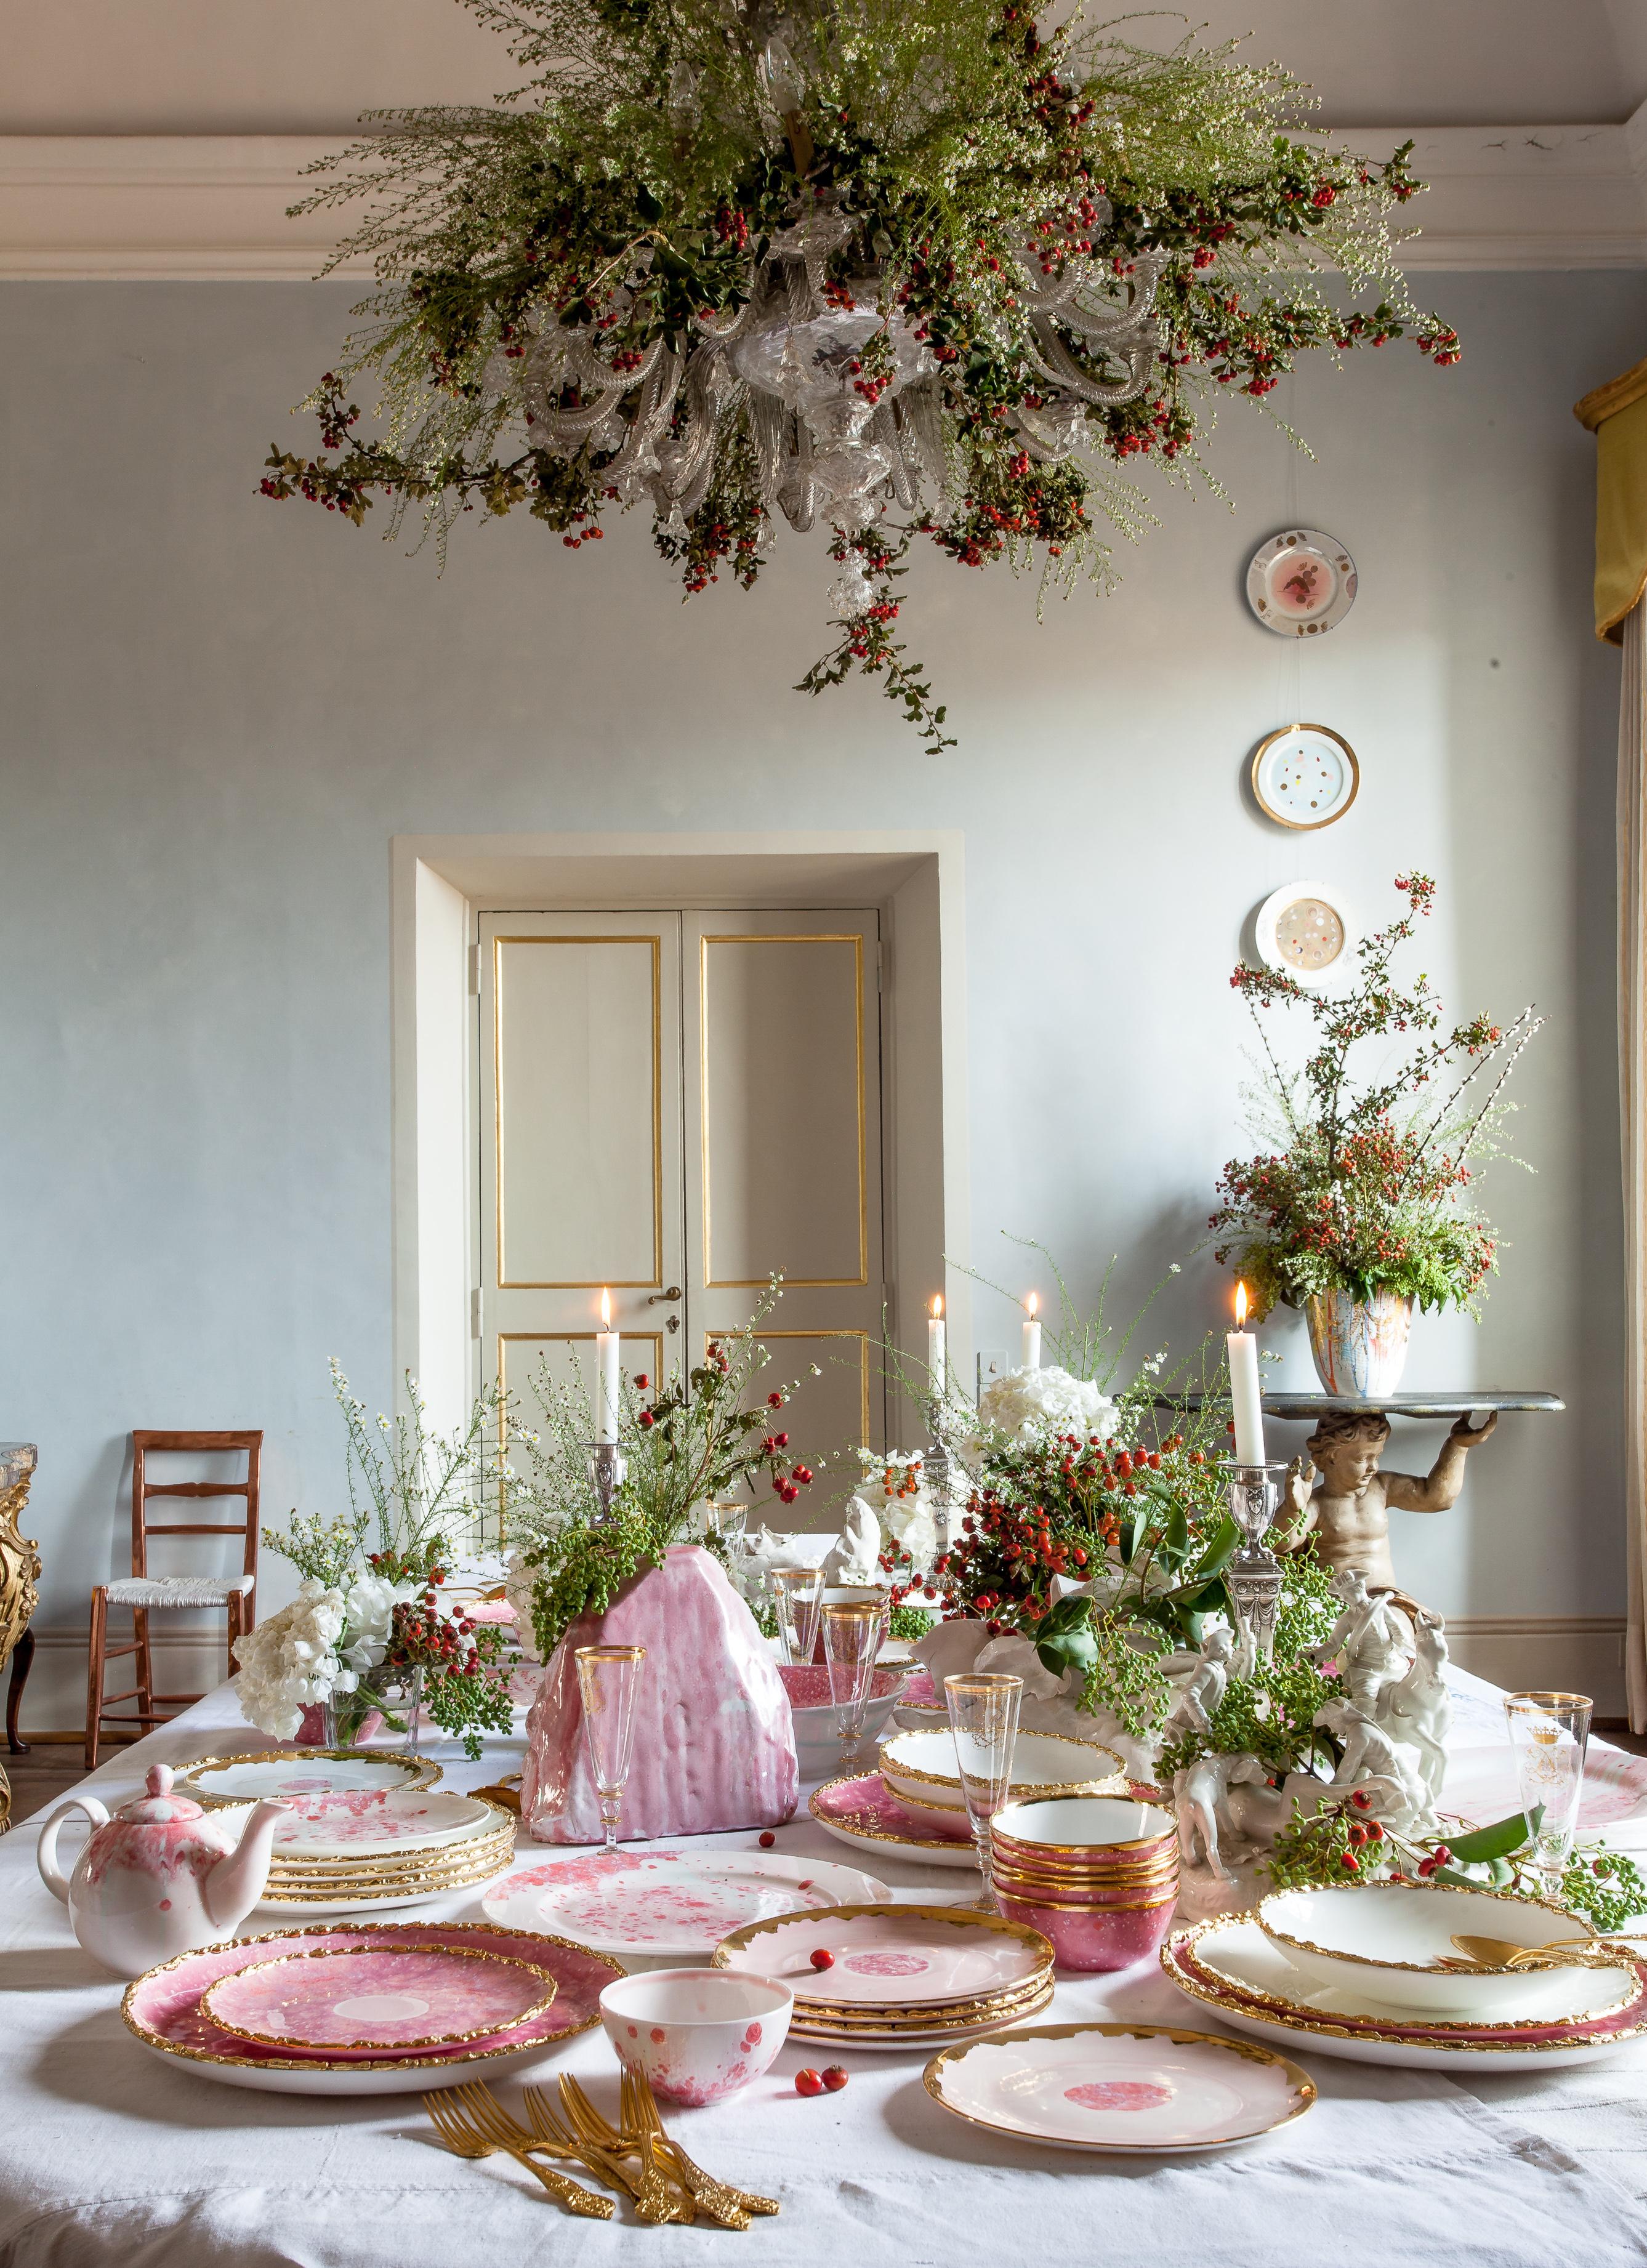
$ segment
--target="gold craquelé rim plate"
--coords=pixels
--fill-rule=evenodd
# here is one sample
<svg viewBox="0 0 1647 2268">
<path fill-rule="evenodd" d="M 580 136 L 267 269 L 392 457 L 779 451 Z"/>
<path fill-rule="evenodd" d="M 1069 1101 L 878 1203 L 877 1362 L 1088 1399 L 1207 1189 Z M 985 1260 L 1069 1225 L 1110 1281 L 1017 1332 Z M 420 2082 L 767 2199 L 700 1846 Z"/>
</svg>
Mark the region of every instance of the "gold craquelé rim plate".
<svg viewBox="0 0 1647 2268">
<path fill-rule="evenodd" d="M 432 1786 L 443 1778 L 442 1766 L 425 1757 L 401 1757 L 392 1754 L 338 1749 L 299 1748 L 200 1757 L 176 1770 L 172 1791 L 213 1808 L 253 1803 L 260 1799 L 243 1795 L 228 1795 L 205 1789 L 196 1784 L 197 1774 L 252 1763 L 300 1764 L 306 1762 L 367 1762 L 394 1766 L 406 1774 L 402 1785 L 410 1791 Z"/>
<path fill-rule="evenodd" d="M 1050 1978 L 1056 1955 L 1051 1940 L 1030 1926 L 965 1907 L 890 1903 L 865 1903 L 818 1911 L 817 1919 L 838 1924 L 858 1918 L 888 1918 L 923 1921 L 942 1926 L 976 1929 L 1012 1938 L 1037 1955 L 1034 1970 L 999 1988 L 1001 1994 L 1026 1990 L 1038 1977 Z M 747 1924 L 721 1939 L 711 1958 L 713 1968 L 731 1969 L 735 1954 L 749 1952 L 759 1939 L 809 1917 L 790 1913 Z M 950 1998 L 898 2004 L 809 1999 L 806 2007 L 834 2021 L 837 2010 L 881 2016 L 890 2007 L 947 2012 L 960 2005 L 976 2005 L 983 1996 L 974 1994 L 967 2004 Z"/>
<path fill-rule="evenodd" d="M 1119 1753 L 1106 1744 L 1077 1736 L 1060 1734 L 1036 1735 L 1092 1751 L 1095 1760 L 1100 1756 L 1110 1759 L 1108 1769 L 1080 1780 L 1053 1783 L 1011 1782 L 1008 1801 L 1013 1805 L 1109 1793 L 1108 1783 L 1125 1776 L 1125 1761 Z M 888 1750 L 896 1748 L 898 1738 L 923 1736 L 920 1734 L 896 1735 L 878 1745 L 877 1767 L 888 1787 L 897 1795 L 896 1779 L 902 1778 L 963 1793 L 960 1773 L 931 1772 L 888 1756 Z M 923 1805 L 927 1808 L 964 1808 L 964 1800 L 956 1806 Z"/>
<path fill-rule="evenodd" d="M 1022 2142 L 1119 2155 L 1182 2155 L 1257 2139 L 1305 2114 L 1318 2100 L 1318 2089 L 1304 2070 L 1286 2057 L 1259 2043 L 1167 2026 L 1120 2023 L 1076 2023 L 1013 2030 L 939 2053 L 922 2073 L 925 2090 L 952 2116 L 990 2132 L 1003 2134 Z M 958 2108 L 942 2092 L 944 2073 L 979 2046 L 1003 2046 L 1019 2040 L 1053 2040 L 1087 2036 L 1165 2039 L 1175 2044 L 1198 2044 L 1281 2069 L 1292 2094 L 1288 2105 L 1274 2120 L 1228 2142 L 1149 2144 L 1092 2141 L 1036 2135 Z"/>
<path fill-rule="evenodd" d="M 851 2027 L 829 2018 L 794 2018 L 789 2033 L 848 2045 L 855 2039 L 875 2041 L 939 2039 L 963 2031 L 998 2030 L 1029 2019 L 1051 2003 L 1055 1988 L 1054 1980 L 1047 1978 L 1026 2001 L 1008 2010 L 976 2012 L 951 2019 L 947 2014 L 906 2023 Z"/>
<path fill-rule="evenodd" d="M 313 2072 L 318 2069 L 363 2072 L 468 2067 L 521 2053 L 520 2046 L 471 2051 L 457 2056 L 399 2057 L 381 2061 L 352 2058 L 329 2064 L 317 2055 L 298 2059 L 226 2056 L 168 2041 L 136 2019 L 131 2011 L 132 1996 L 148 1977 L 196 1957 L 201 1948 L 191 1948 L 132 1981 L 122 1996 L 120 2014 L 128 2029 L 148 2048 L 182 2060 L 245 2068 Z M 489 1924 L 362 1923 L 348 1926 L 356 1930 L 372 1929 L 382 1934 L 425 1931 L 434 1926 L 444 1934 L 461 1930 L 491 1938 L 518 1938 L 527 1948 L 551 1944 L 611 1970 L 612 1982 L 626 1974 L 618 1962 L 571 1940 L 545 1933 L 516 1932 Z M 585 2021 L 550 2036 L 541 2043 L 544 2053 L 599 2025 L 602 2021 L 598 2007 Z M 268 1933 L 246 1943 L 270 1943 L 312 1935 L 339 1925 L 317 1923 L 306 1929 Z"/>
<path fill-rule="evenodd" d="M 1589 1927 L 1592 1937 L 1599 1936 L 1581 1916 L 1547 1896 L 1531 1896 L 1486 1888 L 1374 1881 L 1360 1883 L 1335 1883 L 1330 1886 L 1331 1895 L 1339 1896 L 1378 1891 L 1428 1896 L 1480 1897 L 1513 1904 L 1518 1909 L 1536 1907 L 1566 1921 Z M 1322 1958 L 1391 1972 L 1436 1975 L 1433 1963 L 1398 1962 L 1318 1945 L 1281 1929 L 1266 1918 L 1265 1909 L 1281 1899 L 1299 1895 L 1297 1891 L 1274 1892 L 1260 1902 L 1252 1916 L 1264 1934 L 1277 1945 L 1293 1947 Z"/>
<path fill-rule="evenodd" d="M 324 2053 L 329 2043 L 341 2050 L 380 2048 L 387 2054 L 423 2047 L 450 2046 L 489 2036 L 504 2028 L 494 2022 L 462 2031 L 395 2041 L 371 2040 L 330 2043 L 268 2032 L 249 2031 L 218 2014 L 212 2005 L 213 1996 L 225 1985 L 273 1970 L 314 1961 L 352 1961 L 375 1955 L 410 1955 L 419 1953 L 443 1952 L 453 1958 L 525 1971 L 548 1988 L 536 2002 L 509 2019 L 510 2026 L 527 2023 L 547 2012 L 558 1994 L 558 1980 L 543 1967 L 476 1947 L 408 1947 L 401 1948 L 315 1948 L 307 1951 L 277 1955 L 267 1962 L 251 1963 L 215 1980 L 202 1995 L 199 2005 L 203 2014 L 221 2030 L 257 2043 L 307 2050 L 311 2054 Z"/>
<path fill-rule="evenodd" d="M 499 1851 L 513 1847 L 513 1821 L 508 1827 L 499 1827 L 454 1844 L 421 1853 L 398 1854 L 378 1860 L 295 1865 L 277 1859 L 270 1862 L 270 1876 L 298 1884 L 315 1884 L 342 1881 L 374 1881 L 462 1869 Z"/>
<path fill-rule="evenodd" d="M 937 1849 L 951 1852 L 971 1852 L 970 1837 L 923 1837 L 914 1834 L 901 1836 L 875 1826 L 860 1824 L 855 1816 L 851 1822 L 838 1816 L 829 1820 L 828 1825 L 850 1834 L 853 1838 L 892 1844 L 905 1849 Z M 853 1785 L 871 1775 L 857 1772 L 848 1773 L 818 1786 L 809 1800 L 809 1810 L 822 1822 L 825 1815 L 817 1809 L 820 1799 L 844 1786 Z"/>
<path fill-rule="evenodd" d="M 1052 1988 L 1054 1978 L 1050 1968 L 1009 1992 L 981 1995 L 966 2003 L 882 2004 L 853 2007 L 796 2000 L 793 2021 L 830 2029 L 890 2030 L 909 2024 L 916 2029 L 938 2029 L 940 2019 L 979 2021 L 1000 2011 L 1004 2021 L 1023 2003 Z"/>
<path fill-rule="evenodd" d="M 1448 2054 L 1495 2053 L 1534 2054 L 1561 2045 L 1561 2042 L 1521 2040 L 1509 2036 L 1521 2030 L 1554 2029 L 1550 2024 L 1519 2021 L 1499 2027 L 1437 2022 L 1383 2026 L 1375 2016 L 1336 2021 L 1326 2013 L 1243 1984 L 1207 1985 L 1184 1970 L 1176 1955 L 1185 1948 L 1199 1961 L 1200 1940 L 1222 1926 L 1227 1928 L 1251 1917 L 1218 1917 L 1170 1936 L 1157 1955 L 1164 1975 L 1177 1988 L 1215 2011 L 1225 2007 L 1261 2014 L 1288 2029 L 1330 2037 L 1428 2046 Z M 1647 2033 L 1647 2012 L 1639 2022 L 1607 2037 L 1608 2045 Z M 1464 2040 L 1445 2036 L 1450 2031 L 1488 2032 L 1496 2035 L 1489 2039 Z"/>
</svg>

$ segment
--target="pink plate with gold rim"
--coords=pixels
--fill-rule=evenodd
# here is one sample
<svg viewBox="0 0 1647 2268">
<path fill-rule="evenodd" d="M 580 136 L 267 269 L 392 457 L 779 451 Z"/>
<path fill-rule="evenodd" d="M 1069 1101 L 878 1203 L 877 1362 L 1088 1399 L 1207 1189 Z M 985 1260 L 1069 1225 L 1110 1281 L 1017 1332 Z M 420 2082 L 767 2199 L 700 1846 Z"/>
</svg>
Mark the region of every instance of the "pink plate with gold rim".
<svg viewBox="0 0 1647 2268">
<path fill-rule="evenodd" d="M 255 1963 L 215 1981 L 201 1997 L 202 2014 L 240 2038 L 305 2050 L 380 2051 L 388 2054 L 421 2047 L 446 2046 L 504 2031 L 546 2011 L 557 1995 L 557 1979 L 545 1969 L 478 1949 L 426 1946 L 328 1947 Z"/>
<path fill-rule="evenodd" d="M 439 1850 L 499 1828 L 505 1815 L 485 1801 L 454 1790 L 371 1787 L 292 1793 L 281 1799 L 291 1806 L 289 1815 L 277 1824 L 273 1842 L 276 1857 L 292 1859 L 327 1857 L 367 1858 L 403 1852 Z"/>
<path fill-rule="evenodd" d="M 975 1869 L 977 1862 L 965 1814 L 918 1813 L 902 1805 L 876 1772 L 830 1781 L 816 1790 L 809 1800 L 809 1810 L 826 1833 L 871 1855 L 888 1850 L 923 1864 Z"/>
<path fill-rule="evenodd" d="M 910 2009 L 966 2001 L 1025 1984 L 1052 1970 L 1052 1948 L 1041 1933 L 1004 1918 L 964 1909 L 882 1904 L 754 1925 L 734 1933 L 715 1951 L 714 1966 L 759 1975 L 789 1985 L 797 1995 L 797 2021 L 806 2021 L 806 2009 L 890 2007 Z M 831 1957 L 821 1969 L 814 1959 L 820 1950 Z"/>
<path fill-rule="evenodd" d="M 772 1852 L 661 1850 L 586 1852 L 531 1867 L 492 1885 L 483 1900 L 487 1918 L 506 1926 L 566 1934 L 601 1951 L 631 1956 L 675 1959 L 707 1958 L 722 1939 L 749 1923 L 825 1907 L 889 1900 L 886 1885 L 857 1869 Z"/>
<path fill-rule="evenodd" d="M 924 2073 L 926 2088 L 943 2107 L 971 2124 L 1056 2147 L 1134 2154 L 1165 2154 L 1227 2148 L 1254 2139 L 1305 2113 L 1316 2101 L 1316 2088 L 1299 2066 L 1272 2051 L 1199 2032 L 1148 2025 L 1084 2024 L 1013 2029 L 938 2055 Z"/>
<path fill-rule="evenodd" d="M 127 1988 L 121 2012 L 129 2031 L 151 2052 L 220 2083 L 262 2091 L 337 2096 L 407 2092 L 449 2084 L 445 2075 L 492 2079 L 541 2060 L 564 2040 L 599 2022 L 599 1993 L 622 1971 L 617 1963 L 583 1947 L 483 1924 L 410 1922 L 397 1924 L 329 1924 L 199 1948 L 147 1972 Z M 548 2009 L 495 2033 L 457 2044 L 389 2053 L 332 2048 L 303 2050 L 244 2039 L 213 2023 L 200 2006 L 204 1994 L 218 1980 L 291 1951 L 407 1945 L 476 1949 L 543 1969 L 556 1980 L 556 1997 Z"/>
</svg>

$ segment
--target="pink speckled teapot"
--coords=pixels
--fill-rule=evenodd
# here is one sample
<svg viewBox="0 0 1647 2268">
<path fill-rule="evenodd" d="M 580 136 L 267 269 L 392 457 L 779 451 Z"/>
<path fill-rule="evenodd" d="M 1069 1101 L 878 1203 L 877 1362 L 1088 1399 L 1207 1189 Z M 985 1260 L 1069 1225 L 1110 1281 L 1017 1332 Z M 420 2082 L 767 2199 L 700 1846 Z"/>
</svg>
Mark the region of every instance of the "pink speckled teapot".
<svg viewBox="0 0 1647 2268">
<path fill-rule="evenodd" d="M 257 1803 L 243 1823 L 238 1808 L 208 1815 L 194 1800 L 170 1793 L 174 1775 L 168 1765 L 157 1764 L 148 1771 L 145 1793 L 111 1815 L 92 1795 L 71 1796 L 47 1818 L 40 1833 L 36 1859 L 45 1885 L 67 1905 L 77 1938 L 86 1951 L 118 1974 L 134 1977 L 178 1954 L 228 1937 L 256 1904 L 267 1881 L 274 1827 L 290 1806 L 272 1800 Z M 56 1860 L 60 1826 L 76 1810 L 91 1820 L 92 1830 L 69 1879 Z"/>
</svg>

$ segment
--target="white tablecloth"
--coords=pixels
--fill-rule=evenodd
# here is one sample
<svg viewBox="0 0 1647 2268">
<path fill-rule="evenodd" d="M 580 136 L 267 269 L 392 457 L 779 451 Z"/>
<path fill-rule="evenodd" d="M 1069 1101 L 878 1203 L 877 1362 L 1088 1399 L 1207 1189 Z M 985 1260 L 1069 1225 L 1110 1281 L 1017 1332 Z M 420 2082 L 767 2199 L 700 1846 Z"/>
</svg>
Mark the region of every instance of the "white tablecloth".
<svg viewBox="0 0 1647 2268">
<path fill-rule="evenodd" d="M 741 2235 L 706 2228 L 642 2228 L 622 2206 L 606 2225 L 567 2217 L 510 2161 L 457 2161 L 435 2142 L 415 2095 L 339 2102 L 240 2092 L 160 2063 L 129 2039 L 117 2013 L 122 1986 L 77 1948 L 63 1911 L 37 1881 L 32 1822 L 0 1841 L 0 2268 L 219 2268 L 225 2263 L 329 2268 L 495 2268 L 547 2261 L 569 2268 L 637 2257 L 668 2268 L 736 2254 L 756 2268 L 1037 2263 L 1237 2268 L 1444 2268 L 1456 2262 L 1549 2268 L 1647 2260 L 1647 2045 L 1634 2044 L 1601 2066 L 1536 2079 L 1381 2070 L 1299 2052 L 1322 2097 L 1304 2119 L 1231 2156 L 1159 2161 L 1096 2158 L 999 2140 L 943 2113 L 922 2089 L 923 2057 L 848 2056 L 846 2090 L 809 2101 L 794 2094 L 792 2074 L 819 2051 L 787 2046 L 772 2073 L 726 2105 L 666 2115 L 694 2156 L 727 2179 L 782 2198 L 784 2211 Z M 111 1805 L 137 1791 L 148 1763 L 259 1745 L 226 1687 L 100 1769 L 87 1784 Z M 1121 2017 L 1208 2028 L 1151 1965 L 1113 1978 L 1062 1980 L 1045 2021 Z M 599 2030 L 572 2042 L 542 2067 L 572 2069 L 615 2109 L 617 2066 Z M 874 1868 L 905 1896 L 944 1902 L 969 1896 L 967 1874 L 884 1863 Z M 491 1742 L 479 1767 L 450 1744 L 436 1750 L 453 1786 L 476 1786 L 518 1764 L 518 1743 Z M 779 1834 L 779 1848 L 819 1858 L 847 1857 L 805 1814 Z M 476 1903 L 460 1898 L 419 1911 L 458 1917 Z M 1488 1690 L 1461 1678 L 1461 1699 L 1481 1703 Z"/>
</svg>

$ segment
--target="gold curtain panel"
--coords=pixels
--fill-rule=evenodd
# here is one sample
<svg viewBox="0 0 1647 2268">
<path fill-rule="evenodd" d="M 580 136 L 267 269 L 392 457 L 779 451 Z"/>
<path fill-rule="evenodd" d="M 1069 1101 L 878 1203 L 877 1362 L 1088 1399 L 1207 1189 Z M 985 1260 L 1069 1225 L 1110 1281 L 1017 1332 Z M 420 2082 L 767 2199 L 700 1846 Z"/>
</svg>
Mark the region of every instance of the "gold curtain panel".
<svg viewBox="0 0 1647 2268">
<path fill-rule="evenodd" d="M 1597 540 L 1594 592 L 1597 635 L 1621 644 L 1624 621 L 1647 589 L 1647 359 L 1627 372 L 1583 398 L 1575 407 L 1575 415 L 1598 439 Z"/>
</svg>

